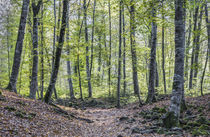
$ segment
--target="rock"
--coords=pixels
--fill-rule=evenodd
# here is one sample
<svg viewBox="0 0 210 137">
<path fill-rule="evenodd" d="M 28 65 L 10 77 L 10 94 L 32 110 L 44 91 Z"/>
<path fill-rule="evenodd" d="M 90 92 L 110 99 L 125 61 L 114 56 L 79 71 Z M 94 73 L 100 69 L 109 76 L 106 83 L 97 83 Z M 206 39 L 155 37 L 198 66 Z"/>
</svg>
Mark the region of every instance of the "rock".
<svg viewBox="0 0 210 137">
<path fill-rule="evenodd" d="M 136 121 L 133 117 L 132 119 L 128 119 L 127 123 L 128 121 L 128 123 L 132 123 Z"/>
<path fill-rule="evenodd" d="M 119 118 L 120 121 L 124 121 L 129 120 L 129 118 L 124 116 L 123 116 Z"/>
<path fill-rule="evenodd" d="M 138 133 L 142 132 L 140 131 L 142 130 L 137 127 L 134 127 L 132 130 L 132 134 Z"/>
<path fill-rule="evenodd" d="M 187 109 L 186 114 L 191 116 L 192 114 L 192 113 L 189 109 L 188 111 Z"/>
</svg>

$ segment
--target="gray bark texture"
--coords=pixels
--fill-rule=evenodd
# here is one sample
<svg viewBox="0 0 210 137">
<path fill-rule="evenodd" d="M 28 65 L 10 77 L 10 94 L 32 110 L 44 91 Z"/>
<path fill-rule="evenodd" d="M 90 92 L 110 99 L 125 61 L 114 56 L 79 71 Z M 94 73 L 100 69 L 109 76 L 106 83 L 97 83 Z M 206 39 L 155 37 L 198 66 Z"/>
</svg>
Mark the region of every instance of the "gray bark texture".
<svg viewBox="0 0 210 137">
<path fill-rule="evenodd" d="M 33 99 L 36 99 L 36 92 L 38 92 L 38 78 L 37 80 L 38 74 L 38 21 L 37 16 L 39 12 L 42 2 L 41 0 L 40 0 L 37 5 L 34 3 L 32 3 L 33 15 L 33 39 L 32 37 L 33 43 L 33 57 L 32 74 L 30 86 L 30 93 L 29 97 Z"/>
<path fill-rule="evenodd" d="M 148 94 L 146 102 L 149 103 L 154 102 L 156 100 L 155 97 L 155 84 L 156 76 L 155 76 L 157 72 L 156 69 L 157 65 L 156 64 L 156 53 L 157 37 L 157 25 L 155 21 L 156 14 L 156 10 L 153 4 L 152 15 L 152 22 L 151 39 L 151 50 L 150 57 L 149 74 L 149 81 Z"/>
<path fill-rule="evenodd" d="M 29 8 L 29 6 L 30 0 L 23 0 L 22 9 L 21 13 L 20 22 L 19 26 L 17 39 L 16 43 L 15 52 L 13 63 L 12 72 L 11 74 L 9 83 L 7 87 L 8 90 L 12 91 L 17 93 L 16 85 L 18 77 L 21 60 L 21 57 L 23 45 L 23 43 L 25 32 L 26 22 L 28 14 Z"/>
<path fill-rule="evenodd" d="M 55 88 L 55 84 L 57 79 L 57 75 L 59 70 L 61 54 L 63 46 L 64 40 L 65 32 L 68 16 L 68 10 L 69 0 L 63 0 L 63 10 L 62 23 L 60 33 L 59 41 L 58 46 L 56 50 L 55 62 L 52 73 L 49 85 L 46 93 L 44 99 L 45 102 L 48 103 L 50 102 L 50 99 L 52 95 L 52 93 Z"/>
<path fill-rule="evenodd" d="M 185 0 L 175 0 L 175 64 L 174 77 L 172 93 L 171 102 L 169 109 L 169 111 L 166 115 L 166 116 L 163 120 L 164 125 L 168 128 L 175 127 L 173 126 L 178 126 L 180 113 L 180 109 L 182 98 L 183 93 L 184 75 L 184 68 L 185 40 L 185 22 L 184 18 L 185 12 L 184 5 Z"/>
</svg>

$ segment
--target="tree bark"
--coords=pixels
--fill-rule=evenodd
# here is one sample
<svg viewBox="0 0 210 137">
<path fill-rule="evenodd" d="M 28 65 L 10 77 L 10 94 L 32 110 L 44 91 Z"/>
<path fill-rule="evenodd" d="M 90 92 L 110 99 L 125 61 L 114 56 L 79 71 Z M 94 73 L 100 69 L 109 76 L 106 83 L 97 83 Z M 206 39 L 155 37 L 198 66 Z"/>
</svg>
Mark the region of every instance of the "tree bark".
<svg viewBox="0 0 210 137">
<path fill-rule="evenodd" d="M 66 34 L 67 48 L 67 52 L 66 50 L 68 58 L 67 63 L 67 68 L 68 80 L 70 95 L 70 99 L 75 99 L 74 93 L 73 84 L 71 76 L 72 75 L 71 70 L 71 63 L 69 57 L 70 59 L 70 49 L 69 40 L 70 40 L 69 36 L 70 38 L 69 33 L 69 4 L 68 7 L 68 11 L 67 9 L 68 14 L 67 23 L 67 30 Z"/>
<path fill-rule="evenodd" d="M 12 72 L 11 74 L 9 83 L 7 87 L 8 90 L 12 91 L 17 93 L 16 85 L 19 71 L 21 60 L 21 58 L 23 43 L 25 33 L 26 21 L 27 19 L 29 6 L 30 0 L 23 0 L 23 2 L 21 14 L 19 27 L 17 39 L 16 43 L 15 52 L 13 63 Z"/>
<path fill-rule="evenodd" d="M 125 30 L 125 14 L 124 9 L 125 11 L 124 5 L 125 5 L 123 1 L 122 10 L 122 18 L 123 24 L 122 22 L 123 26 L 123 48 L 124 46 L 123 55 L 123 82 L 124 80 L 123 85 L 123 96 L 125 96 L 126 92 L 127 85 L 126 78 L 126 45 Z"/>
<path fill-rule="evenodd" d="M 121 61 L 122 63 L 121 58 L 122 54 L 121 53 L 122 37 L 122 0 L 120 0 L 119 11 L 119 49 L 118 64 L 118 77 L 117 92 L 117 108 L 120 108 L 120 88 L 121 82 L 120 84 L 121 78 Z"/>
<path fill-rule="evenodd" d="M 139 99 L 139 103 L 141 104 L 140 95 L 140 93 L 138 81 L 137 66 L 137 62 L 136 49 L 135 34 L 136 23 L 135 22 L 135 4 L 134 0 L 131 0 L 130 3 L 131 7 L 130 5 L 130 39 L 131 49 L 132 61 L 133 77 L 134 93 L 135 94 L 137 95 Z"/>
<path fill-rule="evenodd" d="M 108 1 L 109 9 L 109 56 L 108 71 L 108 78 L 109 92 L 109 98 L 111 95 L 111 63 L 112 49 L 112 32 L 111 34 L 112 30 L 111 13 L 111 7 L 110 0 Z"/>
<path fill-rule="evenodd" d="M 38 4 L 36 5 L 33 1 L 32 5 L 33 15 L 33 39 L 32 37 L 33 41 L 33 59 L 32 70 L 32 74 L 30 86 L 30 93 L 29 97 L 33 99 L 36 99 L 36 92 L 38 92 L 38 77 L 37 79 L 38 75 L 38 20 L 37 16 L 40 10 L 40 9 L 42 2 L 43 1 L 39 0 Z"/>
<path fill-rule="evenodd" d="M 162 0 L 162 22 L 163 20 L 162 29 L 162 68 L 163 76 L 164 90 L 165 95 L 167 93 L 166 82 L 165 67 L 165 41 L 164 43 L 165 37 L 165 26 L 164 22 L 165 18 L 164 11 L 163 12 L 164 7 L 163 2 L 165 0 Z"/>
<path fill-rule="evenodd" d="M 44 26 L 43 22 L 44 8 L 43 4 L 42 3 L 41 12 L 41 20 L 42 18 L 41 26 L 42 24 L 41 31 L 41 85 L 40 83 L 41 87 L 41 99 L 43 99 L 44 85 L 44 47 L 43 42 L 44 44 L 43 40 L 44 42 Z"/>
<path fill-rule="evenodd" d="M 208 62 L 208 61 L 210 57 L 209 58 L 210 54 L 210 23 L 208 19 L 208 12 L 207 1 L 205 1 L 205 9 L 206 23 L 207 30 L 208 42 L 207 52 L 206 59 L 202 75 L 201 82 L 201 95 L 203 96 L 204 95 L 203 92 L 203 83 L 205 75 L 206 69 Z"/>
<path fill-rule="evenodd" d="M 185 40 L 185 21 L 184 17 L 185 13 L 184 4 L 185 6 L 185 1 L 183 0 L 175 0 L 175 64 L 174 77 L 172 94 L 170 107 L 169 108 L 169 112 L 168 112 L 163 120 L 164 126 L 168 128 L 178 126 L 179 122 L 180 111 L 180 107 L 182 98 L 183 87 L 184 81 L 184 68 Z"/>
<path fill-rule="evenodd" d="M 192 89 L 193 83 L 193 78 L 194 64 L 194 60 L 195 46 L 197 39 L 196 40 L 197 36 L 196 34 L 197 28 L 197 22 L 198 14 L 199 6 L 196 6 L 194 17 L 194 26 L 193 33 L 194 31 L 193 46 L 191 60 L 191 65 L 190 74 L 189 85 L 189 89 Z"/>
<path fill-rule="evenodd" d="M 95 25 L 95 12 L 96 4 L 96 0 L 94 0 L 93 14 L 92 21 L 92 30 L 91 43 L 91 57 L 90 70 L 90 77 L 92 73 L 93 59 L 93 51 L 94 39 Z"/>
<path fill-rule="evenodd" d="M 68 8 L 69 0 L 63 0 L 63 10 L 62 25 L 61 25 L 59 41 L 58 46 L 56 50 L 55 64 L 54 65 L 53 70 L 50 81 L 47 91 L 45 95 L 44 100 L 47 103 L 51 102 L 50 101 L 50 99 L 52 95 L 52 93 L 55 88 L 55 84 L 57 79 L 57 75 L 59 70 L 60 60 L 62 49 L 64 41 L 65 31 L 67 22 L 68 14 Z"/>
<path fill-rule="evenodd" d="M 152 24 L 151 37 L 151 47 L 150 60 L 149 71 L 150 69 L 149 74 L 149 81 L 148 94 L 146 102 L 149 103 L 154 102 L 156 100 L 155 97 L 155 80 L 156 78 L 155 77 L 157 64 L 156 66 L 156 53 L 157 37 L 157 25 L 155 20 L 156 14 L 156 10 L 153 4 L 152 15 L 152 22 L 151 26 Z"/>
<path fill-rule="evenodd" d="M 90 74 L 89 59 L 89 48 L 88 37 L 88 33 L 87 18 L 87 7 L 86 0 L 84 0 L 84 6 L 83 4 L 84 8 L 84 18 L 85 32 L 85 38 L 86 52 L 86 70 L 88 85 L 88 97 L 92 97 L 92 93 L 91 78 Z"/>
</svg>

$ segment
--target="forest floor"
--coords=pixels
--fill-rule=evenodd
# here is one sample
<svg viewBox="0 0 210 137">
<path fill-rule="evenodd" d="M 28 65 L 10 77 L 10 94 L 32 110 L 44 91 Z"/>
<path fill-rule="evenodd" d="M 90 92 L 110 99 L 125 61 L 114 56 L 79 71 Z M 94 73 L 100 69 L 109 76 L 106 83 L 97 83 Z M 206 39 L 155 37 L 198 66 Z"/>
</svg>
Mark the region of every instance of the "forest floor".
<svg viewBox="0 0 210 137">
<path fill-rule="evenodd" d="M 155 103 L 146 105 L 139 107 L 137 103 L 130 104 L 120 109 L 112 108 L 106 108 L 88 107 L 81 109 L 80 108 L 66 107 L 61 106 L 57 107 L 43 103 L 42 101 L 28 99 L 14 93 L 3 90 L 0 89 L 0 136 L 65 136 L 98 137 L 126 137 L 131 136 L 135 137 L 142 136 L 183 136 L 210 136 L 210 94 L 203 96 L 205 97 L 185 98 L 188 105 L 188 110 L 182 113 L 180 122 L 181 122 L 180 128 L 165 129 L 162 124 L 162 118 L 166 112 L 170 102 L 170 100 L 166 99 Z"/>
</svg>

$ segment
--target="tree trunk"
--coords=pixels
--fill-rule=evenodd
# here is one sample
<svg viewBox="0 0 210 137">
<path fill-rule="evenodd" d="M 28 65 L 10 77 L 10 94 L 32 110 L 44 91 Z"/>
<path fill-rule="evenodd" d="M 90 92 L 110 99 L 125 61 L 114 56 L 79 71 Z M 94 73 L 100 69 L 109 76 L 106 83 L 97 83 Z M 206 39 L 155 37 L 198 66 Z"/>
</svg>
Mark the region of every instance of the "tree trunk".
<svg viewBox="0 0 210 137">
<path fill-rule="evenodd" d="M 136 29 L 135 25 L 136 27 L 135 18 L 135 4 L 134 0 L 131 0 L 130 3 L 131 7 L 130 5 L 130 32 L 131 30 L 130 35 L 131 51 L 132 59 L 133 79 L 134 90 L 134 94 L 136 94 L 137 95 L 139 99 L 139 103 L 141 104 L 140 95 L 140 93 L 138 81 L 137 66 L 136 48 L 135 35 L 135 27 Z"/>
<path fill-rule="evenodd" d="M 69 33 L 69 6 L 68 4 L 68 8 L 67 12 L 68 10 L 67 27 L 66 37 L 67 45 L 67 54 L 68 58 L 67 63 L 67 67 L 68 81 L 70 93 L 70 99 L 75 99 L 74 93 L 73 84 L 71 76 L 72 75 L 71 72 L 71 63 L 69 57 L 70 59 L 70 49 L 69 40 L 70 40 L 69 36 L 70 38 Z"/>
<path fill-rule="evenodd" d="M 41 87 L 41 99 L 43 99 L 44 85 L 44 47 L 43 42 L 44 44 L 43 40 L 44 42 L 44 26 L 43 22 L 44 8 L 42 3 L 41 15 L 42 23 L 41 21 L 42 26 L 41 31 L 41 85 L 40 83 Z"/>
<path fill-rule="evenodd" d="M 96 0 L 94 0 L 93 14 L 92 23 L 92 30 L 91 43 L 91 57 L 90 70 L 90 77 L 92 73 L 93 59 L 93 51 L 94 39 L 95 25 L 95 14 Z"/>
<path fill-rule="evenodd" d="M 196 6 L 194 17 L 194 28 L 193 33 L 194 31 L 193 45 L 192 53 L 191 60 L 191 65 L 190 74 L 189 85 L 189 89 L 192 89 L 193 83 L 193 78 L 194 64 L 194 57 L 195 49 L 195 45 L 197 41 L 196 37 L 197 38 L 196 32 L 197 30 L 197 20 L 198 14 L 199 6 Z"/>
<path fill-rule="evenodd" d="M 109 9 L 109 56 L 108 71 L 108 78 L 109 92 L 109 98 L 111 95 L 111 62 L 112 48 L 112 32 L 111 34 L 112 30 L 111 13 L 111 7 L 110 0 L 108 1 Z"/>
<path fill-rule="evenodd" d="M 21 60 L 21 56 L 23 44 L 24 37 L 25 33 L 25 29 L 26 23 L 28 12 L 30 0 L 23 0 L 23 2 L 21 14 L 19 27 L 17 39 L 16 43 L 15 52 L 13 63 L 12 72 L 10 78 L 9 85 L 8 83 L 7 89 L 17 93 L 16 85 L 19 71 Z"/>
<path fill-rule="evenodd" d="M 155 20 L 156 14 L 156 10 L 153 4 L 152 15 L 152 22 L 151 39 L 151 47 L 150 60 L 149 71 L 150 69 L 149 74 L 149 83 L 148 94 L 146 102 L 149 103 L 154 102 L 156 100 L 155 97 L 155 80 L 156 78 L 155 77 L 157 64 L 156 66 L 156 53 L 157 37 L 157 25 Z"/>
<path fill-rule="evenodd" d="M 167 93 L 166 82 L 165 67 L 165 42 L 164 41 L 165 37 L 164 33 L 165 35 L 165 24 L 164 23 L 165 17 L 163 9 L 164 9 L 163 0 L 162 1 L 162 22 L 163 20 L 162 29 L 162 68 L 163 76 L 164 90 L 165 95 Z"/>
<path fill-rule="evenodd" d="M 180 107 L 182 98 L 183 87 L 184 81 L 184 68 L 185 40 L 185 24 L 184 15 L 185 15 L 184 2 L 186 1 L 182 0 L 175 0 L 175 64 L 174 77 L 172 94 L 170 107 L 169 108 L 169 112 L 168 112 L 163 120 L 164 126 L 168 128 L 178 126 L 179 122 L 180 111 Z"/>
<path fill-rule="evenodd" d="M 188 73 L 189 67 L 188 62 L 189 58 L 188 55 L 189 57 L 190 45 L 191 41 L 192 27 L 192 22 L 191 24 L 192 20 L 191 22 L 192 14 L 192 13 L 190 10 L 189 24 L 188 33 L 188 37 L 186 45 L 186 50 L 185 65 L 185 77 L 187 81 L 188 79 Z"/>
<path fill-rule="evenodd" d="M 123 55 L 123 82 L 124 80 L 123 87 L 123 96 L 125 96 L 126 92 L 127 83 L 126 82 L 126 45 L 125 30 L 125 14 L 124 9 L 125 11 L 124 5 L 125 5 L 123 1 L 122 10 L 122 14 L 123 28 L 123 48 L 124 46 Z"/>
<path fill-rule="evenodd" d="M 118 64 L 118 77 L 117 92 L 117 108 L 120 108 L 120 88 L 121 74 L 121 55 L 122 57 L 121 52 L 122 38 L 122 0 L 120 0 L 119 11 L 119 49 Z"/>
<path fill-rule="evenodd" d="M 32 74 L 30 86 L 30 93 L 29 97 L 33 99 L 36 99 L 36 92 L 38 92 L 38 77 L 37 79 L 38 75 L 38 19 L 37 17 L 40 10 L 40 9 L 42 2 L 43 1 L 39 0 L 38 4 L 36 5 L 33 1 L 32 5 L 33 15 L 33 39 L 32 37 L 33 41 L 33 57 Z"/>
<path fill-rule="evenodd" d="M 203 5 L 204 7 L 203 3 L 200 9 L 199 21 L 198 26 L 197 32 L 198 30 L 197 34 L 198 32 L 197 37 L 195 51 L 195 60 L 194 65 L 195 63 L 194 68 L 195 66 L 194 70 L 195 68 L 194 72 L 194 76 L 195 80 L 196 80 L 198 73 L 198 69 L 199 65 L 198 64 L 198 60 L 200 49 L 200 41 L 201 29 L 202 23 L 203 9 Z"/>
<path fill-rule="evenodd" d="M 203 97 L 203 83 L 205 75 L 206 69 L 208 63 L 210 52 L 210 23 L 208 19 L 208 10 L 207 3 L 205 0 L 205 9 L 206 23 L 207 29 L 208 43 L 207 52 L 206 59 L 203 71 L 201 81 L 201 94 Z"/>
<path fill-rule="evenodd" d="M 88 33 L 87 18 L 87 7 L 86 0 L 84 0 L 84 17 L 85 31 L 85 38 L 86 52 L 86 70 L 88 85 L 88 97 L 92 97 L 92 93 L 91 78 L 90 74 L 89 59 L 89 52 L 88 37 Z"/>
<path fill-rule="evenodd" d="M 63 0 L 63 12 L 62 23 L 60 33 L 59 41 L 58 46 L 56 50 L 55 64 L 54 65 L 53 70 L 50 81 L 47 92 L 46 92 L 44 100 L 47 103 L 51 102 L 50 101 L 51 96 L 54 89 L 57 78 L 58 70 L 59 72 L 60 59 L 63 45 L 64 41 L 65 32 L 67 21 L 68 12 L 68 8 L 69 0 Z"/>
</svg>

